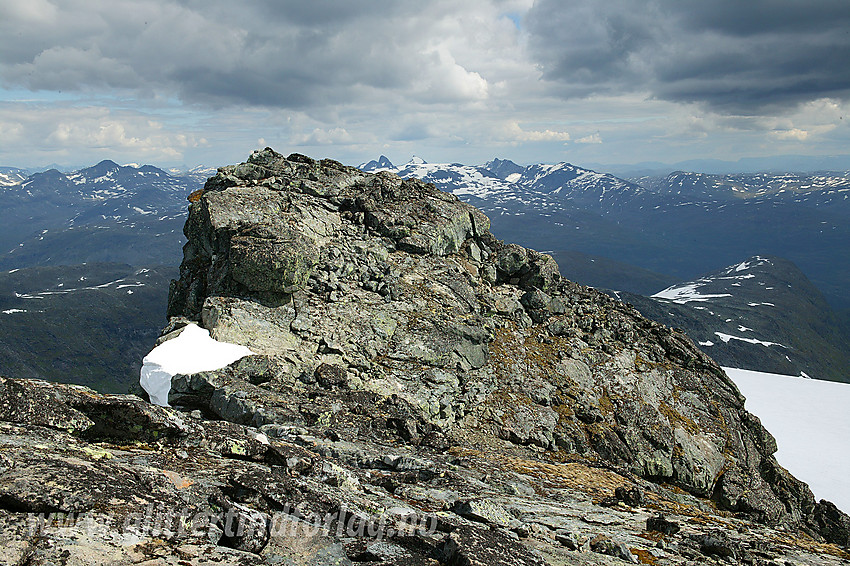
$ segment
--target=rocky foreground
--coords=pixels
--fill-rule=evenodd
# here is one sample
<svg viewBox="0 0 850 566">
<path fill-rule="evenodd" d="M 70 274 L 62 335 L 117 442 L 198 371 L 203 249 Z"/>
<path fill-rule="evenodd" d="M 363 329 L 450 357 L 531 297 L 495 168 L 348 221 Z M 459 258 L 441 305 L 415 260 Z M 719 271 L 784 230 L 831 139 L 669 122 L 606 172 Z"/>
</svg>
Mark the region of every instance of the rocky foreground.
<svg viewBox="0 0 850 566">
<path fill-rule="evenodd" d="M 219 340 L 247 345 L 256 353 L 218 371 L 173 378 L 169 410 L 134 397 L 101 395 L 82 387 L 23 380 L 0 380 L 0 563 L 24 566 L 55 564 L 304 564 L 493 565 L 649 563 L 848 564 L 850 518 L 826 501 L 816 502 L 807 486 L 776 464 L 774 439 L 744 407 L 744 399 L 722 370 L 684 335 L 647 320 L 631 307 L 561 278 L 551 257 L 494 239 L 484 214 L 427 184 L 293 155 L 286 158 L 267 148 L 240 165 L 223 168 L 192 196 L 180 279 L 172 284 L 165 341 L 196 321 Z"/>
</svg>

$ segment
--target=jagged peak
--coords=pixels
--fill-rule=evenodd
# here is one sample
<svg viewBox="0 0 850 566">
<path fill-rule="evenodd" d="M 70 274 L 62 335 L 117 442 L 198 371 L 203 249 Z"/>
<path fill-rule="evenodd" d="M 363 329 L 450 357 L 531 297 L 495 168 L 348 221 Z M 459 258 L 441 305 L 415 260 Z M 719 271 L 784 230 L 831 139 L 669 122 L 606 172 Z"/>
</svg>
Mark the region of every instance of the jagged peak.
<svg viewBox="0 0 850 566">
<path fill-rule="evenodd" d="M 423 165 L 428 163 L 425 160 L 415 155 L 404 165 L 406 166 L 419 165 Z"/>
<path fill-rule="evenodd" d="M 378 160 L 372 160 L 366 163 L 362 163 L 357 167 L 360 169 L 368 172 L 372 172 L 378 170 L 388 170 L 396 168 L 391 161 L 385 156 L 381 155 Z"/>
</svg>

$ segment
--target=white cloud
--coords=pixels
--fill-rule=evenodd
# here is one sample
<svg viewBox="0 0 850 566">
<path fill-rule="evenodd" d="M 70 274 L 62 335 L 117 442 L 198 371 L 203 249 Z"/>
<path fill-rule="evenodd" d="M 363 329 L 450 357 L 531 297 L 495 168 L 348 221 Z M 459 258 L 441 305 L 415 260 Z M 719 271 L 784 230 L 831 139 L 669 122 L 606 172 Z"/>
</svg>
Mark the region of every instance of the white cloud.
<svg viewBox="0 0 850 566">
<path fill-rule="evenodd" d="M 807 139 L 809 135 L 808 131 L 797 128 L 795 128 L 788 130 L 778 130 L 771 132 L 771 135 L 777 139 L 782 140 L 790 140 L 803 141 Z"/>
<path fill-rule="evenodd" d="M 498 134 L 504 141 L 516 143 L 529 142 L 565 142 L 570 140 L 570 133 L 563 131 L 554 131 L 549 129 L 539 130 L 528 130 L 524 129 L 516 122 L 512 122 L 503 125 Z"/>
<path fill-rule="evenodd" d="M 45 22 L 55 21 L 57 13 L 57 9 L 53 4 L 46 0 L 29 0 L 27 1 L 5 1 L 0 4 L 0 19 L 24 22 L 31 24 L 39 24 Z"/>
<path fill-rule="evenodd" d="M 62 160 L 68 156 L 78 155 L 88 159 L 104 158 L 106 153 L 115 157 L 138 158 L 143 160 L 171 162 L 182 158 L 186 149 L 204 146 L 205 139 L 193 133 L 169 131 L 161 123 L 141 114 L 129 112 L 118 112 L 102 107 L 77 108 L 73 107 L 56 108 L 44 107 L 33 108 L 26 104 L 1 104 L 0 109 L 0 128 L 4 134 L 0 138 L 0 151 L 6 159 L 25 164 L 38 163 L 33 159 L 41 159 L 43 163 Z"/>
<path fill-rule="evenodd" d="M 576 140 L 576 143 L 587 144 L 599 144 L 603 143 L 600 134 L 598 132 L 585 136 Z"/>
<path fill-rule="evenodd" d="M 417 100 L 424 102 L 443 102 L 452 103 L 468 101 L 478 101 L 488 99 L 488 83 L 479 73 L 469 70 L 458 64 L 446 46 L 442 46 L 423 53 L 424 57 L 421 78 L 415 81 L 413 87 Z"/>
<path fill-rule="evenodd" d="M 293 137 L 293 142 L 297 145 L 312 146 L 342 144 L 351 144 L 355 139 L 343 128 L 334 128 L 326 130 L 318 128 L 315 128 L 311 133 Z"/>
</svg>

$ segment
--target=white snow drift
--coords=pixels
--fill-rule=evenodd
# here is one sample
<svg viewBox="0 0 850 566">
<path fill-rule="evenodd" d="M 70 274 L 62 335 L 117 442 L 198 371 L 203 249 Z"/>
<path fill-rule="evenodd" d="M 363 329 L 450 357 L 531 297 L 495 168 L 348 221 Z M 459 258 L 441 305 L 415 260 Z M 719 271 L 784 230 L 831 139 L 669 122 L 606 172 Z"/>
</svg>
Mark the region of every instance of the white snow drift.
<svg viewBox="0 0 850 566">
<path fill-rule="evenodd" d="M 746 398 L 746 408 L 758 417 L 777 440 L 778 449 L 776 456 L 779 463 L 797 477 L 808 484 L 817 498 L 832 501 L 843 511 L 850 512 L 850 453 L 848 446 L 850 434 L 850 384 L 840 383 L 730 368 L 723 368 Z"/>
<path fill-rule="evenodd" d="M 189 374 L 220 369 L 248 355 L 254 354 L 251 350 L 244 346 L 216 341 L 210 337 L 208 330 L 203 329 L 191 323 L 177 337 L 167 341 L 154 348 L 143 360 L 140 376 L 140 385 L 148 394 L 152 403 L 163 406 L 168 406 L 168 395 L 170 391 L 172 376 L 179 374 Z"/>
</svg>

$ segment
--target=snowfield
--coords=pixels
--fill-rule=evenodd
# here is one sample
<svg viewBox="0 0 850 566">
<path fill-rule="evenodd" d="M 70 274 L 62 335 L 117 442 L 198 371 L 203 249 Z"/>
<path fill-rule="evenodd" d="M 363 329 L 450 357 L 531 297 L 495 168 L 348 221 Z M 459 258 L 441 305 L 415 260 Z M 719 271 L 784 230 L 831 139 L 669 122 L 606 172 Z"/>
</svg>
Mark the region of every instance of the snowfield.
<svg viewBox="0 0 850 566">
<path fill-rule="evenodd" d="M 702 279 L 697 282 L 681 286 L 675 285 L 667 288 L 651 296 L 654 298 L 666 299 L 679 304 L 684 304 L 695 301 L 705 302 L 715 298 L 731 297 L 732 295 L 727 293 L 719 294 L 703 294 L 699 292 L 700 283 L 710 283 L 709 279 Z"/>
<path fill-rule="evenodd" d="M 178 336 L 155 347 L 144 359 L 140 374 L 140 385 L 148 393 L 151 403 L 167 407 L 172 377 L 178 374 L 188 375 L 205 371 L 210 371 L 222 368 L 246 356 L 255 354 L 245 346 L 215 341 L 209 334 L 209 331 L 194 324 L 186 326 Z"/>
<path fill-rule="evenodd" d="M 723 368 L 747 399 L 745 408 L 760 418 L 763 424 L 776 438 L 778 447 L 776 458 L 781 465 L 810 486 L 816 498 L 830 500 L 844 512 L 850 512 L 850 410 L 850 384 L 840 383 L 730 368 Z"/>
</svg>

